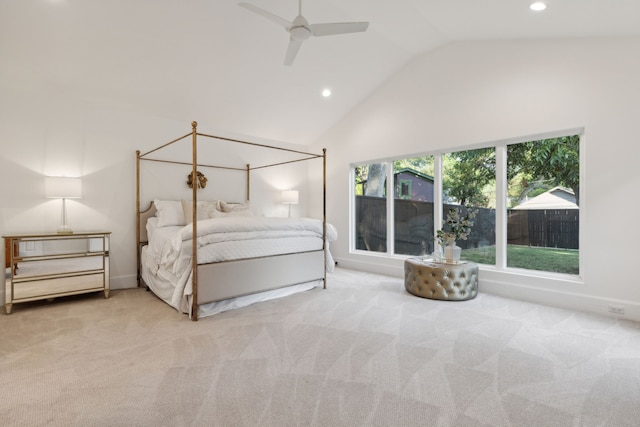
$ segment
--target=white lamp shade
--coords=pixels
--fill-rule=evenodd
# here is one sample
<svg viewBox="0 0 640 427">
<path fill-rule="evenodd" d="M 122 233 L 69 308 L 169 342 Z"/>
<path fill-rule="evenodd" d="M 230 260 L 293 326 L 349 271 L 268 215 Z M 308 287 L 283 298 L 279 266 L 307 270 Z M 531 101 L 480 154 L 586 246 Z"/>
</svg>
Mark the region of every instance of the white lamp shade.
<svg viewBox="0 0 640 427">
<path fill-rule="evenodd" d="M 82 181 L 80 178 L 58 177 L 45 177 L 45 194 L 46 198 L 82 198 Z"/>
<path fill-rule="evenodd" d="M 298 204 L 299 197 L 299 192 L 294 190 L 286 190 L 282 192 L 282 203 L 291 205 L 292 204 Z"/>
</svg>

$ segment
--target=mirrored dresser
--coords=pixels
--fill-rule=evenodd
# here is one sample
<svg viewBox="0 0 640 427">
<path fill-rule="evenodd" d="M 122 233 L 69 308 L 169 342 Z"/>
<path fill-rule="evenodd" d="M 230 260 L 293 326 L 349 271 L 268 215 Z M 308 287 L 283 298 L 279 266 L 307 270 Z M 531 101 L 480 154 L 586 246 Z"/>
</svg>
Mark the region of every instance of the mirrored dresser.
<svg viewBox="0 0 640 427">
<path fill-rule="evenodd" d="M 4 235 L 6 264 L 4 286 L 4 302 L 6 314 L 11 314 L 13 304 L 19 303 L 94 292 L 103 292 L 105 298 L 109 298 L 109 252 L 111 231 L 89 231 L 70 234 L 48 233 L 32 233 Z"/>
</svg>

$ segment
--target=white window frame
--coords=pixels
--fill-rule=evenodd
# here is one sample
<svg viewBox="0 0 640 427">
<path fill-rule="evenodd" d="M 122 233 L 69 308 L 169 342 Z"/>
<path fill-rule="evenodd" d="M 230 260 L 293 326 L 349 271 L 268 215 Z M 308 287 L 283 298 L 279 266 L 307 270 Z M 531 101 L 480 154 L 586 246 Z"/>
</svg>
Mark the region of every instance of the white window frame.
<svg viewBox="0 0 640 427">
<path fill-rule="evenodd" d="M 442 151 L 403 155 L 388 159 L 382 159 L 358 162 L 350 164 L 349 183 L 349 250 L 351 254 L 404 259 L 412 256 L 394 253 L 394 194 L 393 161 L 399 159 L 434 156 L 434 230 L 438 229 L 443 219 L 442 155 L 446 153 L 492 147 L 496 149 L 496 265 L 482 265 L 483 268 L 500 271 L 519 272 L 532 276 L 555 278 L 576 278 L 576 275 L 535 270 L 522 269 L 507 267 L 507 162 L 507 146 L 524 142 L 555 138 L 571 135 L 579 135 L 580 181 L 580 201 L 579 218 L 580 224 L 584 224 L 586 208 L 585 185 L 585 170 L 586 160 L 584 127 L 579 127 L 506 139 L 494 142 L 454 148 Z M 355 167 L 366 165 L 374 163 L 385 163 L 387 176 L 386 200 L 387 230 L 387 252 L 378 252 L 356 249 L 355 198 Z M 579 271 L 578 278 L 583 280 L 583 250 L 579 247 Z M 584 242 L 584 226 L 579 227 L 579 246 Z"/>
</svg>

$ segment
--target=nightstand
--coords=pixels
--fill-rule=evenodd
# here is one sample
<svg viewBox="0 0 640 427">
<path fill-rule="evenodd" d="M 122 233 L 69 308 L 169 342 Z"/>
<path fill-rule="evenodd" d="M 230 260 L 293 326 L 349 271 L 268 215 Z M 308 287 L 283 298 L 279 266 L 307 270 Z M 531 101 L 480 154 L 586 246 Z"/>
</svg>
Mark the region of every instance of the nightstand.
<svg viewBox="0 0 640 427">
<path fill-rule="evenodd" d="M 45 233 L 32 233 L 4 235 L 8 266 L 13 266 L 4 281 L 5 310 L 7 314 L 11 313 L 13 304 L 93 292 L 103 292 L 106 299 L 109 295 L 110 278 L 109 273 L 110 239 L 111 231 L 92 231 L 90 232 L 75 232 L 71 234 Z"/>
</svg>

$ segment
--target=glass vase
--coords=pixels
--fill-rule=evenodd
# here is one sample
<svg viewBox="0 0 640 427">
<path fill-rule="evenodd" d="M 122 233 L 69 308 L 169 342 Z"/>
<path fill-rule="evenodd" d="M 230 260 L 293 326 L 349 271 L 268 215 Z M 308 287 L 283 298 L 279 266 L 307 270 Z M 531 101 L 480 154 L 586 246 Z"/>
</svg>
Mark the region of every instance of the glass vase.
<svg viewBox="0 0 640 427">
<path fill-rule="evenodd" d="M 450 240 L 446 245 L 444 249 L 444 257 L 447 263 L 459 263 L 460 259 L 461 252 L 462 248 L 456 245 L 455 240 Z"/>
</svg>

